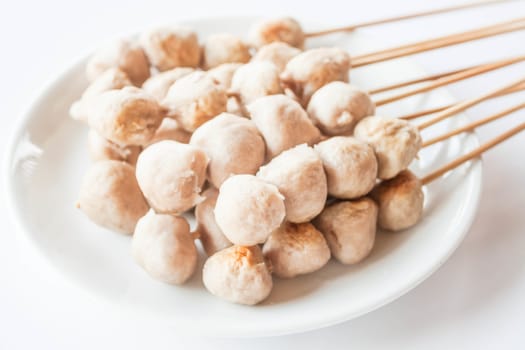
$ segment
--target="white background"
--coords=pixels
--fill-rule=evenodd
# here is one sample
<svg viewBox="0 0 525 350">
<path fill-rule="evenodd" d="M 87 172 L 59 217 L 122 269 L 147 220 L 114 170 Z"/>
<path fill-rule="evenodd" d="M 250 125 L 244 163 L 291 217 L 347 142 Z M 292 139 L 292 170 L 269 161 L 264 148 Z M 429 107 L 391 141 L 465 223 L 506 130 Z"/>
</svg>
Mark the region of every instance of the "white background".
<svg viewBox="0 0 525 350">
<path fill-rule="evenodd" d="M 103 308 L 86 295 L 81 294 L 37 256 L 14 226 L 9 216 L 4 197 L 0 198 L 0 221 L 3 225 L 0 235 L 0 349 L 129 349 L 142 348 L 161 349 L 226 347 L 230 349 L 296 348 L 307 349 L 331 348 L 380 349 L 486 349 L 523 349 L 525 345 L 525 184 L 525 134 L 500 146 L 485 156 L 483 195 L 477 218 L 466 240 L 442 268 L 418 287 L 393 303 L 360 318 L 334 327 L 298 335 L 261 339 L 212 339 L 188 337 L 177 333 L 176 329 L 134 324 L 106 315 Z M 94 0 L 78 3 L 71 1 L 48 0 L 3 2 L 0 12 L 0 142 L 3 151 L 11 129 L 31 101 L 53 77 L 70 63 L 110 36 L 137 31 L 152 25 L 205 16 L 288 14 L 332 26 L 454 4 L 454 1 L 443 1 L 389 0 L 296 2 L 283 0 L 245 1 L 124 1 Z M 525 15 L 525 2 L 517 2 L 368 29 L 365 31 L 380 38 L 389 46 L 467 29 Z M 525 54 L 525 31 L 415 56 L 415 60 L 430 72 L 439 72 L 505 57 Z M 525 63 L 486 76 L 450 86 L 453 94 L 460 99 L 471 97 L 525 75 Z M 482 117 L 523 100 L 522 94 L 484 104 L 468 111 L 473 118 Z M 525 119 L 525 110 L 478 131 L 483 140 Z"/>
</svg>

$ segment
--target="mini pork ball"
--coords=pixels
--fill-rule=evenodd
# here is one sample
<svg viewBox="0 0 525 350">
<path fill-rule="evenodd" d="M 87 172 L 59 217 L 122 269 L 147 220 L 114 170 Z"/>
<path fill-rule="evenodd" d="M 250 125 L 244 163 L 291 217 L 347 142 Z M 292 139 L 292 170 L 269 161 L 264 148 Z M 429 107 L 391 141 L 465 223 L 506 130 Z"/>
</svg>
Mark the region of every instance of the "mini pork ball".
<svg viewBox="0 0 525 350">
<path fill-rule="evenodd" d="M 284 95 L 274 95 L 260 98 L 246 107 L 250 113 L 251 118 L 259 130 L 266 142 L 266 153 L 267 161 L 278 155 L 283 151 L 304 143 L 312 145 L 318 142 L 321 137 L 320 132 L 313 124 L 300 104 L 289 97 Z"/>
<path fill-rule="evenodd" d="M 423 211 L 424 197 L 421 181 L 409 170 L 404 170 L 395 177 L 391 179 L 383 181 L 373 190 L 371 196 L 379 204 L 379 210 L 378 223 L 381 228 L 392 231 L 398 231 L 406 229 L 414 225 L 420 220 Z"/>
<path fill-rule="evenodd" d="M 367 116 L 373 115 L 375 111 L 375 105 L 367 93 L 349 84 L 339 81 L 335 81 L 327 84 L 315 92 L 309 102 L 307 109 L 308 114 L 318 128 L 326 135 L 332 136 L 337 135 L 351 135 L 357 122 Z"/>
<path fill-rule="evenodd" d="M 189 29 L 184 27 L 163 27 L 151 30 L 143 34 L 140 39 L 141 44 L 152 65 L 156 67 L 159 71 L 165 71 L 179 67 L 192 67 L 196 68 L 199 65 L 201 57 L 201 51 L 196 33 Z"/>
<path fill-rule="evenodd" d="M 146 146 L 165 140 L 169 140 L 176 141 L 182 143 L 188 143 L 191 137 L 191 133 L 187 132 L 181 127 L 179 122 L 171 118 L 164 118 L 159 127 L 156 131 L 153 137 Z"/>
<path fill-rule="evenodd" d="M 283 42 L 274 42 L 261 47 L 254 56 L 252 60 L 255 61 L 268 61 L 276 65 L 280 73 L 284 70 L 287 63 L 294 57 L 301 53 L 301 50 L 295 47 L 289 45 Z"/>
<path fill-rule="evenodd" d="M 195 131 L 191 137 L 190 144 L 200 148 L 206 153 L 210 160 L 208 167 L 207 178 L 216 188 L 220 188 L 221 184 L 231 175 L 242 174 L 255 174 L 265 160 L 265 144 L 261 135 L 255 125 L 251 120 L 228 113 L 223 113 L 204 124 Z"/>
<path fill-rule="evenodd" d="M 281 278 L 292 278 L 296 276 L 313 272 L 322 268 L 329 260 L 331 256 L 329 247 L 322 233 L 317 230 L 311 223 L 303 223 L 297 224 L 285 222 L 282 226 L 272 233 L 264 245 L 262 250 L 265 258 L 269 260 L 272 268 L 272 273 Z"/>
<path fill-rule="evenodd" d="M 162 105 L 169 109 L 169 115 L 180 122 L 182 127 L 189 132 L 195 131 L 198 127 L 219 114 L 226 111 L 227 99 L 226 89 L 204 72 L 200 71 L 196 71 L 178 80 L 170 87 Z"/>
<path fill-rule="evenodd" d="M 80 190 L 77 204 L 76 205 L 88 218 L 96 224 L 114 231 L 126 234 L 132 234 L 139 219 L 148 211 L 149 207 L 141 192 L 134 174 L 134 167 L 125 162 L 110 160 L 93 163 L 84 177 Z"/>
<path fill-rule="evenodd" d="M 86 74 L 89 81 L 93 81 L 107 70 L 111 68 L 117 68 L 125 72 L 134 85 L 139 86 L 150 76 L 150 64 L 142 48 L 127 40 L 118 40 L 101 49 L 91 57 L 86 66 Z"/>
<path fill-rule="evenodd" d="M 366 258 L 370 253 L 374 245 L 376 232 L 376 226 L 378 211 L 377 205 L 370 199 L 365 197 L 357 200 L 340 202 L 327 206 L 323 212 L 313 221 L 314 225 L 324 234 L 330 248 L 332 255 L 340 262 L 344 264 L 354 264 L 359 262 Z"/>
<path fill-rule="evenodd" d="M 264 61 L 255 61 L 244 65 L 238 68 L 233 75 L 231 85 L 231 92 L 239 94 L 242 103 L 247 104 L 261 97 L 271 95 L 280 94 L 283 92 L 279 78 L 279 72 L 276 66 L 272 63 Z"/>
<path fill-rule="evenodd" d="M 318 48 L 305 51 L 292 58 L 287 64 L 285 69 L 281 75 L 281 79 L 284 85 L 292 90 L 303 102 L 306 105 L 314 93 L 323 86 L 331 82 L 336 81 L 348 82 L 349 78 L 349 71 L 351 66 L 349 54 L 340 48 Z"/>
<path fill-rule="evenodd" d="M 213 34 L 208 37 L 203 44 L 202 53 L 202 61 L 203 68 L 207 70 L 218 66 L 225 63 L 247 63 L 251 58 L 249 48 L 241 39 L 234 35 L 227 33 L 216 33 L 218 34 Z"/>
<path fill-rule="evenodd" d="M 303 144 L 283 152 L 272 160 L 258 171 L 257 176 L 263 180 L 276 186 L 285 199 L 284 203 L 286 210 L 286 220 L 295 223 L 300 223 L 309 221 L 323 210 L 327 196 L 327 181 L 320 156 L 310 147 Z"/>
<path fill-rule="evenodd" d="M 213 68 L 207 71 L 207 74 L 211 77 L 226 89 L 230 89 L 233 76 L 237 69 L 244 64 L 238 63 L 224 63 Z"/>
<path fill-rule="evenodd" d="M 227 238 L 233 243 L 238 245 L 249 246 L 264 243 L 270 234 L 280 226 L 285 216 L 284 198 L 279 192 L 276 186 L 266 183 L 260 179 L 252 175 L 234 175 L 226 180 L 219 189 L 219 194 L 214 211 L 216 222 Z"/>
<path fill-rule="evenodd" d="M 405 120 L 378 116 L 373 116 L 365 118 L 359 122 L 354 130 L 354 136 L 359 139 L 368 143 L 374 148 L 378 162 L 378 177 L 382 179 L 389 179 L 394 177 L 403 170 L 405 170 L 416 156 L 421 147 L 422 140 L 417 127 Z"/>
<path fill-rule="evenodd" d="M 146 215 L 139 220 L 136 226 L 132 241 L 132 254 L 135 261 L 151 276 L 156 279 L 166 283 L 178 285 L 182 284 L 188 280 L 194 272 L 196 267 L 198 255 L 193 239 L 190 233 L 190 227 L 188 223 L 184 218 L 176 216 L 163 214 L 157 214 L 151 209 Z"/>
<path fill-rule="evenodd" d="M 132 165 L 135 165 L 139 154 L 141 151 L 141 147 L 137 146 L 121 146 L 107 140 L 98 134 L 95 130 L 91 129 L 88 134 L 88 148 L 91 160 L 93 161 L 112 160 L 124 161 Z"/>
<path fill-rule="evenodd" d="M 203 192 L 202 195 L 206 199 L 195 207 L 195 215 L 198 226 L 197 225 L 197 230 L 200 234 L 199 238 L 207 255 L 210 256 L 219 251 L 231 246 L 232 244 L 223 233 L 217 224 L 215 218 L 214 210 L 219 192 L 216 188 L 210 187 Z"/>
<path fill-rule="evenodd" d="M 149 146 L 139 155 L 136 167 L 136 176 L 141 189 L 149 203 L 157 212 L 174 214 L 181 213 L 193 207 L 204 199 L 200 195 L 201 189 L 204 183 L 208 158 L 203 151 L 193 146 L 169 140 L 164 140 Z"/>
<path fill-rule="evenodd" d="M 179 79 L 195 71 L 195 69 L 186 67 L 180 67 L 162 72 L 152 76 L 147 80 L 144 83 L 142 87 L 145 91 L 149 93 L 154 97 L 160 102 L 164 99 L 170 87 Z"/>
<path fill-rule="evenodd" d="M 367 194 L 372 190 L 376 182 L 378 164 L 372 147 L 365 143 L 353 137 L 337 136 L 328 139 L 317 144 L 314 148 L 320 156 L 327 176 L 328 188 L 328 193 L 332 196 L 343 199 L 350 199 L 359 197 Z"/>
<path fill-rule="evenodd" d="M 250 305 L 254 305 L 262 301 L 268 297 L 272 289 L 273 285 L 271 274 L 265 262 L 261 251 L 258 246 L 249 247 L 239 246 L 232 246 L 216 253 L 207 259 L 204 265 L 203 272 L 203 282 L 208 291 L 212 294 L 227 301 L 240 304 Z"/>
<path fill-rule="evenodd" d="M 253 25 L 250 30 L 250 35 L 251 41 L 255 47 L 259 48 L 260 47 L 275 42 L 283 42 L 295 47 L 302 49 L 304 47 L 305 35 L 299 23 L 295 19 L 288 17 L 282 18 L 261 20 Z"/>
</svg>

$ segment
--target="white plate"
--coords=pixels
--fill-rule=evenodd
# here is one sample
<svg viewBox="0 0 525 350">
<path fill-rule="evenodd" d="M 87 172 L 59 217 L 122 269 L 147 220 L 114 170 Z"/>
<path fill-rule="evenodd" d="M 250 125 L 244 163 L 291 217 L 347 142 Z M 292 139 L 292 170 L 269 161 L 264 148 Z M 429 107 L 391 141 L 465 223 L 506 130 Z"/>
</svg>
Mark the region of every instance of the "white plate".
<svg viewBox="0 0 525 350">
<path fill-rule="evenodd" d="M 130 255 L 130 238 L 101 229 L 90 222 L 73 207 L 81 179 L 89 165 L 86 149 L 86 127 L 68 118 L 68 108 L 86 86 L 83 71 L 84 62 L 80 62 L 66 71 L 51 84 L 23 117 L 12 141 L 7 164 L 7 186 L 13 211 L 20 226 L 53 266 L 81 288 L 90 291 L 108 305 L 108 312 L 118 312 L 131 318 L 173 325 L 174 331 L 223 336 L 265 336 L 303 331 L 326 326 L 354 318 L 392 301 L 420 283 L 439 267 L 457 247 L 468 230 L 476 210 L 481 186 L 481 168 L 479 160 L 460 168 L 448 177 L 437 181 L 427 188 L 424 216 L 421 222 L 411 230 L 394 234 L 380 233 L 371 256 L 359 265 L 350 267 L 332 261 L 319 272 L 291 280 L 277 280 L 272 294 L 265 302 L 255 307 L 232 305 L 210 295 L 202 286 L 200 270 L 184 287 L 173 287 L 153 280 L 134 264 Z M 399 60 L 351 71 L 352 82 L 365 88 L 418 76 L 423 72 L 408 61 Z M 418 174 L 422 175 L 478 144 L 476 135 L 468 134 L 422 152 L 412 168 Z M 444 91 L 441 90 L 411 98 L 381 109 L 381 113 L 396 116 L 424 108 L 449 103 L 454 100 Z M 362 53 L 383 46 L 358 33 L 338 35 L 309 41 L 309 46 L 336 45 L 348 48 L 351 53 Z M 203 35 L 216 31 L 227 31 L 243 35 L 253 19 L 246 18 L 198 20 L 187 23 Z M 439 133 L 455 124 L 466 122 L 466 117 L 462 115 L 433 129 L 429 133 Z"/>
</svg>

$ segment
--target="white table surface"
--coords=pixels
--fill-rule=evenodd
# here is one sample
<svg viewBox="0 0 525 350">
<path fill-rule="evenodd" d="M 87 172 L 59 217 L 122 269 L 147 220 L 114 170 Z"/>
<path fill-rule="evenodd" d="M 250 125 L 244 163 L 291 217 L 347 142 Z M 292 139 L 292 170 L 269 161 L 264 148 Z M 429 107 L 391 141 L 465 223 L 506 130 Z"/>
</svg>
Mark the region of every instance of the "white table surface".
<svg viewBox="0 0 525 350">
<path fill-rule="evenodd" d="M 102 307 L 70 285 L 63 277 L 46 265 L 28 245 L 9 217 L 4 196 L 0 196 L 0 280 L 0 349 L 133 349 L 137 348 L 164 349 L 208 349 L 214 347 L 233 349 L 323 348 L 386 349 L 523 349 L 525 345 L 525 214 L 525 134 L 502 145 L 485 156 L 483 195 L 478 215 L 465 241 L 442 268 L 418 287 L 393 303 L 360 318 L 334 327 L 297 335 L 259 339 L 217 339 L 185 337 L 173 329 L 133 324 L 107 315 Z M 386 0 L 348 1 L 326 0 L 310 4 L 304 1 L 268 0 L 255 2 L 241 1 L 121 1 L 95 0 L 80 2 L 54 0 L 38 1 L 12 1 L 0 9 L 0 121 L 0 144 L 3 152 L 12 127 L 30 102 L 53 77 L 74 59 L 88 52 L 107 37 L 140 30 L 156 23 L 167 23 L 200 16 L 259 15 L 289 14 L 332 26 L 451 4 L 455 1 L 431 1 L 404 0 L 395 2 Z M 383 39 L 388 46 L 454 32 L 525 15 L 525 1 L 516 2 L 365 30 Z M 431 73 L 524 53 L 525 32 L 517 33 L 415 56 L 415 60 Z M 512 80 L 524 73 L 525 63 L 483 77 L 450 86 L 453 94 L 460 99 L 471 97 Z M 475 118 L 500 110 L 525 97 L 519 94 L 470 109 L 469 114 Z M 478 131 L 483 140 L 525 119 L 525 110 Z"/>
</svg>

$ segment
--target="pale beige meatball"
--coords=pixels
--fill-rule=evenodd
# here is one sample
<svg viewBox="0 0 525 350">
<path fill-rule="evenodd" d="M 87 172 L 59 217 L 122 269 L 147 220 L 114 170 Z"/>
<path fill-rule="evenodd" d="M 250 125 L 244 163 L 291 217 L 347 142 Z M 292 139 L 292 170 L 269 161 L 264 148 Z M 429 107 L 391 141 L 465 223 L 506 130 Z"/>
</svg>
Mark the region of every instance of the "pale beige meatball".
<svg viewBox="0 0 525 350">
<path fill-rule="evenodd" d="M 311 223 L 303 223 L 297 224 L 286 222 L 283 225 L 272 233 L 264 245 L 262 250 L 264 257 L 269 260 L 273 274 L 281 278 L 292 278 L 296 276 L 313 272 L 322 268 L 329 260 L 331 256 L 329 247 L 322 233 L 317 230 Z"/>
<path fill-rule="evenodd" d="M 238 245 L 249 246 L 264 243 L 273 230 L 279 227 L 285 216 L 284 198 L 279 192 L 276 186 L 268 184 L 252 175 L 234 175 L 226 180 L 219 189 L 219 194 L 214 211 L 217 224 L 228 239 L 233 243 Z"/>
<path fill-rule="evenodd" d="M 298 48 L 304 48 L 305 35 L 299 23 L 294 19 L 286 16 L 285 18 L 269 19 L 258 21 L 250 28 L 250 38 L 254 46 L 260 47 L 273 42 L 283 42 Z"/>
<path fill-rule="evenodd" d="M 144 195 L 152 207 L 159 213 L 181 213 L 193 207 L 204 199 L 200 195 L 201 189 L 204 183 L 208 158 L 204 152 L 193 146 L 168 140 L 155 143 L 146 148 L 139 156 L 136 167 L 136 177 Z"/>
<path fill-rule="evenodd" d="M 195 131 L 198 127 L 219 114 L 226 111 L 227 100 L 227 96 L 225 88 L 204 72 L 198 71 L 190 74 L 176 81 L 170 88 L 165 98 L 162 103 L 169 111 L 169 115 L 178 120 L 183 128 L 190 132 Z"/>
<path fill-rule="evenodd" d="M 159 127 L 156 131 L 153 137 L 146 146 L 165 140 L 169 140 L 176 141 L 182 143 L 188 143 L 191 137 L 191 133 L 188 132 L 181 127 L 179 122 L 171 118 L 164 118 L 161 123 Z"/>
<path fill-rule="evenodd" d="M 376 204 L 370 199 L 365 197 L 357 200 L 337 202 L 329 206 L 314 220 L 314 224 L 324 235 L 327 241 L 333 256 L 340 262 L 344 264 L 354 264 L 359 262 L 366 258 L 370 253 L 374 245 L 376 233 L 376 225 L 378 209 Z"/>
<path fill-rule="evenodd" d="M 319 130 L 315 127 L 302 107 L 294 100 L 284 95 L 274 95 L 261 98 L 247 106 L 248 111 L 250 112 L 251 118 L 259 130 L 266 142 L 266 154 L 268 160 L 272 159 L 283 151 L 304 143 L 312 145 L 318 142 L 321 136 Z"/>
<path fill-rule="evenodd" d="M 328 193 L 332 196 L 343 199 L 350 199 L 359 197 L 367 194 L 372 190 L 376 182 L 378 165 L 373 149 L 367 144 L 352 137 L 339 136 L 326 139 L 313 147 L 320 154 L 327 177 L 328 187 Z"/>
<path fill-rule="evenodd" d="M 233 76 L 237 69 L 244 64 L 238 63 L 224 63 L 213 68 L 207 71 L 207 74 L 220 84 L 226 89 L 230 89 Z"/>
<path fill-rule="evenodd" d="M 164 99 L 170 87 L 179 79 L 195 71 L 195 69 L 187 67 L 180 67 L 158 73 L 152 76 L 147 80 L 146 80 L 142 86 L 143 89 L 154 97 L 160 102 Z"/>
<path fill-rule="evenodd" d="M 214 210 L 219 192 L 216 188 L 210 187 L 203 192 L 202 195 L 206 199 L 195 207 L 195 215 L 198 226 L 197 225 L 197 230 L 199 233 L 199 238 L 207 255 L 210 256 L 219 251 L 231 246 L 232 244 L 222 232 L 216 222 L 215 217 Z"/>
<path fill-rule="evenodd" d="M 398 173 L 407 168 L 412 161 L 416 156 L 421 147 L 422 140 L 418 128 L 405 120 L 375 116 L 365 118 L 359 122 L 354 130 L 354 136 L 359 139 L 370 144 L 374 149 L 378 162 L 378 177 L 382 179 L 389 179 L 395 177 Z"/>
<path fill-rule="evenodd" d="M 190 228 L 188 223 L 185 219 L 181 217 L 163 214 L 157 214 L 151 209 L 146 215 L 139 220 L 136 226 L 132 241 L 132 254 L 135 261 L 140 266 L 152 277 L 166 283 L 180 285 L 187 281 L 195 271 L 198 255 L 193 239 L 190 233 Z"/>
<path fill-rule="evenodd" d="M 190 144 L 200 148 L 206 153 L 210 160 L 207 173 L 207 178 L 217 189 L 229 176 L 239 174 L 255 174 L 259 168 L 264 163 L 265 157 L 265 145 L 263 139 L 255 125 L 251 120 L 228 113 L 222 113 L 197 129 L 191 137 Z"/>
<path fill-rule="evenodd" d="M 212 294 L 227 301 L 240 304 L 250 305 L 254 305 L 262 301 L 268 297 L 272 289 L 273 285 L 272 278 L 259 247 L 232 246 L 216 253 L 207 259 L 203 269 L 203 282 L 208 291 Z"/>
<path fill-rule="evenodd" d="M 98 134 L 95 130 L 91 129 L 88 134 L 88 148 L 91 160 L 93 161 L 110 160 L 124 161 L 132 165 L 135 165 L 139 154 L 141 151 L 141 147 L 137 146 L 120 146 L 106 139 Z"/>
<path fill-rule="evenodd" d="M 283 152 L 272 160 L 258 171 L 257 176 L 263 180 L 276 186 L 285 199 L 284 202 L 286 210 L 286 220 L 295 223 L 307 222 L 317 215 L 323 210 L 327 196 L 327 181 L 322 162 L 318 154 L 310 147 L 303 144 Z"/>
<path fill-rule="evenodd" d="M 274 42 L 261 47 L 254 56 L 252 60 L 255 61 L 268 61 L 274 64 L 278 69 L 281 73 L 285 68 L 286 64 L 294 57 L 301 53 L 301 50 L 295 47 L 289 45 L 283 42 Z"/>
<path fill-rule="evenodd" d="M 183 27 L 164 27 L 151 30 L 143 34 L 140 39 L 141 44 L 152 65 L 156 67 L 159 71 L 165 71 L 179 67 L 196 67 L 200 64 L 201 50 L 198 41 L 197 35 L 190 29 Z"/>
<path fill-rule="evenodd" d="M 118 40 L 99 50 L 90 58 L 86 66 L 86 74 L 89 81 L 93 81 L 108 69 L 113 68 L 117 68 L 125 72 L 134 85 L 139 86 L 150 76 L 150 64 L 142 48 L 127 40 Z"/>
<path fill-rule="evenodd" d="M 82 96 L 83 98 L 99 94 L 106 91 L 116 89 L 121 89 L 127 86 L 132 86 L 133 84 L 125 72 L 118 68 L 109 68 L 94 79 L 84 92 Z"/>
<path fill-rule="evenodd" d="M 110 160 L 93 163 L 84 177 L 80 190 L 78 200 L 76 206 L 92 221 L 98 225 L 111 230 L 126 234 L 132 234 L 135 228 L 137 221 L 148 211 L 149 207 L 141 192 L 134 174 L 134 168 L 129 164 L 125 162 Z"/>
<path fill-rule="evenodd" d="M 251 62 L 240 67 L 236 70 L 232 78 L 231 87 L 231 92 L 239 94 L 242 103 L 247 104 L 261 97 L 283 93 L 279 78 L 279 72 L 276 66 L 269 62 L 261 61 Z"/>
<path fill-rule="evenodd" d="M 398 231 L 406 229 L 413 226 L 420 220 L 423 211 L 424 197 L 421 181 L 409 170 L 404 170 L 395 177 L 391 179 L 383 181 L 373 190 L 371 196 L 379 204 L 379 210 L 378 223 L 381 228 L 392 231 Z"/>
<path fill-rule="evenodd" d="M 218 66 L 225 63 L 247 63 L 251 58 L 249 48 L 241 39 L 234 35 L 227 33 L 216 33 L 218 34 L 213 34 L 208 37 L 203 44 L 202 53 L 202 61 L 203 68 L 207 70 Z"/>
<path fill-rule="evenodd" d="M 292 90 L 299 99 L 306 105 L 314 93 L 323 86 L 331 82 L 336 81 L 348 82 L 349 78 L 349 71 L 351 66 L 349 54 L 340 48 L 317 48 L 302 52 L 291 59 L 287 64 L 284 71 L 281 75 L 281 79 L 284 85 Z"/>
<path fill-rule="evenodd" d="M 347 83 L 336 81 L 327 84 L 315 92 L 312 96 L 308 105 L 307 111 L 316 126 L 326 135 L 332 136 L 337 135 L 351 135 L 357 122 L 367 116 L 373 115 L 375 111 L 375 106 L 370 97 L 367 93 Z"/>
</svg>

